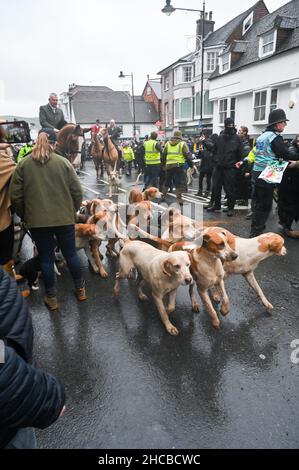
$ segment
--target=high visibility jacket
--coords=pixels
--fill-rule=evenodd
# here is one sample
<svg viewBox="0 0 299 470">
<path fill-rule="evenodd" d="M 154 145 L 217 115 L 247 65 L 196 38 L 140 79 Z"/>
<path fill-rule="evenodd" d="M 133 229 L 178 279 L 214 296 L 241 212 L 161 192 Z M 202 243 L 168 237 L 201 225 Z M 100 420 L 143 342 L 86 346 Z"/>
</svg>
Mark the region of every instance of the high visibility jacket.
<svg viewBox="0 0 299 470">
<path fill-rule="evenodd" d="M 25 146 L 20 149 L 18 153 L 17 159 L 17 163 L 18 162 L 25 156 L 32 151 L 33 148 L 34 147 L 27 144 L 25 144 Z"/>
<path fill-rule="evenodd" d="M 248 160 L 250 164 L 253 164 L 255 162 L 256 154 L 256 146 L 254 146 L 253 149 L 252 149 L 244 160 Z"/>
<path fill-rule="evenodd" d="M 167 157 L 166 158 L 166 165 L 178 164 L 183 165 L 185 162 L 185 158 L 183 152 L 183 150 L 184 142 L 180 142 L 176 145 L 171 145 L 168 141 L 166 144 Z"/>
<path fill-rule="evenodd" d="M 133 150 L 132 148 L 127 146 L 123 148 L 123 157 L 125 161 L 129 162 L 134 160 L 135 159 Z"/>
<path fill-rule="evenodd" d="M 263 171 L 266 167 L 266 166 L 271 164 L 276 160 L 277 162 L 277 156 L 273 151 L 271 147 L 272 142 L 279 134 L 272 131 L 267 131 L 257 138 L 256 145 L 256 152 L 255 161 L 253 169 L 255 171 Z"/>
<path fill-rule="evenodd" d="M 145 155 L 145 164 L 148 165 L 154 165 L 159 164 L 161 163 L 161 159 L 160 152 L 156 149 L 157 141 L 155 140 L 149 140 L 145 142 L 144 141 Z"/>
</svg>

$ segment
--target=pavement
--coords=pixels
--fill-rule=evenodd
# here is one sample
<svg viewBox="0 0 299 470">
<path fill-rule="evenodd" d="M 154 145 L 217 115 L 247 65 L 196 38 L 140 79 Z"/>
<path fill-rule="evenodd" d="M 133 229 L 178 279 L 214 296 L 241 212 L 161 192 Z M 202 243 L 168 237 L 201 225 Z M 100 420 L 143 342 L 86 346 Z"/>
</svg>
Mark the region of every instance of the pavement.
<svg viewBox="0 0 299 470">
<path fill-rule="evenodd" d="M 207 314 L 202 307 L 199 315 L 191 311 L 187 287 L 179 288 L 176 310 L 170 317 L 179 330 L 179 337 L 172 337 L 165 330 L 153 302 L 139 303 L 134 281 L 123 281 L 119 302 L 114 299 L 112 291 L 117 264 L 115 260 L 104 257 L 104 264 L 109 274 L 109 279 L 103 279 L 90 271 L 84 252 L 80 253 L 87 288 L 88 300 L 79 304 L 75 299 L 72 282 L 66 268 L 58 280 L 58 294 L 61 307 L 58 313 L 50 313 L 44 305 L 42 288 L 32 293 L 28 300 L 33 319 L 35 334 L 35 356 L 39 366 L 62 380 L 65 386 L 67 399 L 65 415 L 49 428 L 36 432 L 40 448 L 87 449 L 190 449 L 299 448 L 299 418 L 298 395 L 299 361 L 299 333 L 298 311 L 299 299 L 299 240 L 286 239 L 287 256 L 270 258 L 259 265 L 256 276 L 266 295 L 275 307 L 272 314 L 268 314 L 241 276 L 230 277 L 226 284 L 231 303 L 231 313 L 222 319 L 219 332 L 212 328 Z M 250 221 L 245 220 L 246 210 L 237 210 L 235 216 L 228 220 L 226 214 L 204 215 L 209 219 L 223 220 L 229 230 L 241 236 L 248 236 Z M 85 171 L 79 174 L 88 199 L 108 191 L 105 182 L 97 182 L 92 162 L 87 162 Z M 137 175 L 133 172 L 133 178 L 123 177 L 121 188 L 124 195 L 132 186 Z M 194 180 L 193 186 L 185 198 L 196 201 L 195 206 L 202 209 L 200 201 L 194 196 L 198 180 Z M 275 209 L 269 220 L 268 230 L 279 232 Z M 27 239 L 27 246 L 23 256 L 29 256 L 31 248 Z"/>
</svg>

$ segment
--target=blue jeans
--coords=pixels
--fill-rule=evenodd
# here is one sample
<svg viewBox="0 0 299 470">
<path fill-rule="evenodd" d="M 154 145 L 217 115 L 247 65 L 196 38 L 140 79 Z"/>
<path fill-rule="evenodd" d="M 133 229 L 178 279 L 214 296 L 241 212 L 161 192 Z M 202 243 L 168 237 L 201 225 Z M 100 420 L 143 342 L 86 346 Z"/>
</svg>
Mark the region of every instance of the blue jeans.
<svg viewBox="0 0 299 470">
<path fill-rule="evenodd" d="M 4 449 L 37 449 L 37 443 L 35 435 L 33 428 L 20 428 L 14 437 L 7 445 Z"/>
<path fill-rule="evenodd" d="M 52 295 L 56 295 L 54 264 L 55 260 L 55 251 L 56 241 L 66 261 L 74 282 L 76 288 L 84 287 L 84 281 L 82 275 L 80 262 L 77 253 L 75 243 L 75 232 L 74 225 L 68 225 L 68 226 L 33 228 L 30 229 L 31 234 L 37 248 L 40 259 L 41 270 L 47 294 Z"/>
</svg>

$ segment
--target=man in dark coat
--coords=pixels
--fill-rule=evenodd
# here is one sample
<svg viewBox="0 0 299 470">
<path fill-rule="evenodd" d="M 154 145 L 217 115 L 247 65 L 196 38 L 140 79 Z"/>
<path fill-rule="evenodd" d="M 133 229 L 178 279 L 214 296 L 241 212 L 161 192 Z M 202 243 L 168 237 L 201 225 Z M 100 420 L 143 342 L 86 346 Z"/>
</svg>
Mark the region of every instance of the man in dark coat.
<svg viewBox="0 0 299 470">
<path fill-rule="evenodd" d="M 280 224 L 284 229 L 284 231 L 290 238 L 299 238 L 299 230 L 292 230 L 292 223 L 299 220 L 299 168 L 295 166 L 291 165 L 285 171 L 281 182 L 279 186 L 278 195 L 278 212 Z M 290 161 L 297 162 L 299 167 L 299 133 L 292 143 L 288 150 L 288 156 Z"/>
<path fill-rule="evenodd" d="M 213 183 L 214 205 L 206 210 L 212 212 L 221 211 L 221 198 L 222 186 L 225 189 L 228 203 L 228 208 L 223 211 L 226 211 L 228 216 L 234 216 L 235 194 L 235 179 L 236 171 L 235 164 L 242 159 L 243 147 L 240 139 L 236 132 L 233 118 L 226 118 L 224 122 L 225 128 L 223 132 L 219 136 L 216 143 L 215 162 L 215 167 L 213 175 Z"/>
<path fill-rule="evenodd" d="M 43 429 L 55 422 L 64 410 L 65 397 L 63 385 L 55 378 L 32 365 L 32 352 L 33 332 L 32 325 L 26 302 L 21 295 L 14 280 L 0 266 L 0 448 L 36 448 L 36 440 L 32 427 Z"/>
<path fill-rule="evenodd" d="M 46 105 L 40 107 L 39 112 L 39 118 L 40 124 L 42 128 L 51 128 L 58 132 L 63 126 L 67 124 L 66 120 L 65 120 L 63 112 L 58 106 L 58 95 L 52 92 L 49 96 L 49 103 Z"/>
</svg>

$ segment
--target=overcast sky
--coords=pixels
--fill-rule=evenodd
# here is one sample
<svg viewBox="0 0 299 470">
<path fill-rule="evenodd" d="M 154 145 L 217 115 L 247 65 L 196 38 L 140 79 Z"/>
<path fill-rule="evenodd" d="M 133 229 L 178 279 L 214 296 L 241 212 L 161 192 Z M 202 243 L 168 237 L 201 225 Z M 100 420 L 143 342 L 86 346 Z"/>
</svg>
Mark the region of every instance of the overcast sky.
<svg viewBox="0 0 299 470">
<path fill-rule="evenodd" d="M 53 91 L 58 94 L 68 90 L 68 84 L 73 83 L 84 85 L 105 85 L 115 90 L 129 90 L 131 85 L 130 78 L 118 79 L 119 71 L 123 70 L 126 75 L 133 72 L 136 95 L 142 93 L 148 74 L 153 78 L 157 77 L 156 73 L 194 49 L 195 41 L 196 21 L 199 17 L 199 13 L 178 11 L 168 17 L 160 12 L 166 0 L 0 0 L 2 46 L 1 51 L 0 78 L 0 115 L 11 114 L 29 117 L 37 116 L 39 105 L 47 103 L 49 93 Z M 206 11 L 213 11 L 215 30 L 255 4 L 257 0 L 206 0 Z M 174 7 L 202 9 L 202 0 L 171 0 Z M 286 0 L 264 0 L 271 13 L 287 2 Z"/>
</svg>

